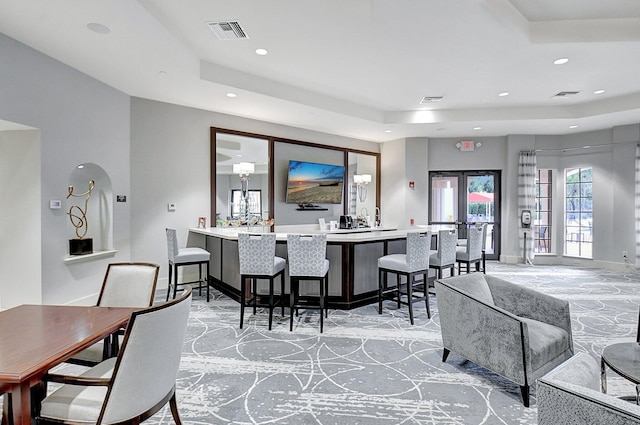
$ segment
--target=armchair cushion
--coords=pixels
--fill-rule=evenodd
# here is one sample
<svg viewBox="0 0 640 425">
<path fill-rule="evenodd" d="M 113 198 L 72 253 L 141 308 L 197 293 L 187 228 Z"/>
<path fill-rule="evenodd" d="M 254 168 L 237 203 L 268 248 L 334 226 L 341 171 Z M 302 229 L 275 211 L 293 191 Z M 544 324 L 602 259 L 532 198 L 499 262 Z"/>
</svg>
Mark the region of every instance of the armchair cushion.
<svg viewBox="0 0 640 425">
<path fill-rule="evenodd" d="M 63 385 L 46 398 L 47 402 L 42 404 L 41 415 L 49 418 L 61 420 L 72 420 L 78 422 L 96 423 L 100 414 L 107 390 L 107 386 L 97 386 Z M 115 356 L 98 364 L 80 375 L 80 377 L 97 378 L 107 378 L 111 377 L 116 360 Z"/>
<path fill-rule="evenodd" d="M 521 318 L 527 324 L 528 332 L 528 340 L 531 353 L 531 365 L 534 370 L 541 368 L 546 364 L 552 361 L 561 353 L 565 352 L 569 347 L 569 334 L 563 329 L 553 325 L 531 319 Z"/>
<path fill-rule="evenodd" d="M 568 424 L 612 425 L 633 424 L 640 424 L 640 407 L 634 404 L 600 392 L 599 387 L 599 365 L 589 354 L 579 353 L 568 360 L 539 379 L 537 388 L 538 424 L 545 425 Z"/>
</svg>

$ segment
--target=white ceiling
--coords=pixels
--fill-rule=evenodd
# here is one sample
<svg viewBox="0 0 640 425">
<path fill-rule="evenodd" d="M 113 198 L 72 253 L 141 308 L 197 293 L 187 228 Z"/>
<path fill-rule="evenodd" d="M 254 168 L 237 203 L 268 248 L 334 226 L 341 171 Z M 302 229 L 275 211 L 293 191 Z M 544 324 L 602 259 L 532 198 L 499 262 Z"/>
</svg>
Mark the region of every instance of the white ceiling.
<svg viewBox="0 0 640 425">
<path fill-rule="evenodd" d="M 283 0 L 190 0 L 186 2 L 171 0 L 0 0 L 0 28 L 1 32 L 130 95 L 378 142 L 405 137 L 475 137 L 514 134 L 565 134 L 640 122 L 640 2 L 636 0 Z M 207 22 L 238 20 L 249 39 L 220 41 L 208 27 Z M 111 29 L 109 34 L 94 33 L 87 28 L 88 23 L 99 23 Z M 443 101 L 426 105 L 418 104 L 424 96 L 443 96 Z M 570 98 L 553 98 L 560 91 L 578 91 Z M 566 65 L 553 65 L 553 59 L 568 57 Z M 265 57 L 255 54 L 257 47 L 269 50 Z M 237 93 L 237 98 L 226 97 L 227 92 Z M 499 97 L 506 90 L 511 95 Z"/>
</svg>

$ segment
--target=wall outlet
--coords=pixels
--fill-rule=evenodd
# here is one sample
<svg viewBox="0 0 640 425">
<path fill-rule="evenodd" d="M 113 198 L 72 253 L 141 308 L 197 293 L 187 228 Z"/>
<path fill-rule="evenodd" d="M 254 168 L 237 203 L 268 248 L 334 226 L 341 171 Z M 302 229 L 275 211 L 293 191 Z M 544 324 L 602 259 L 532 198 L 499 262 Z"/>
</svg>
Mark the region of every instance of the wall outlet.
<svg viewBox="0 0 640 425">
<path fill-rule="evenodd" d="M 168 206 L 167 207 L 169 212 L 174 212 L 176 209 L 176 204 L 174 203 L 168 203 Z"/>
</svg>

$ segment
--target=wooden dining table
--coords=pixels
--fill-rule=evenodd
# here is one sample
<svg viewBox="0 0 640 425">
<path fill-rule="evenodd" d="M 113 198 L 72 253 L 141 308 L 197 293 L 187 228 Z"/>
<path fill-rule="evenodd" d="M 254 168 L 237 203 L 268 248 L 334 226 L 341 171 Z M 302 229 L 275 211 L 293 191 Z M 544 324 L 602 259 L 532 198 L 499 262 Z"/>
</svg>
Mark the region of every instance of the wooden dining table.
<svg viewBox="0 0 640 425">
<path fill-rule="evenodd" d="M 14 425 L 31 425 L 31 387 L 37 385 L 48 371 L 84 349 L 112 334 L 127 324 L 132 313 L 140 308 L 118 307 L 33 305 L 22 305 L 0 312 L 0 391 L 5 392 L 5 400 L 3 404 L 3 416 L 8 418 L 11 411 Z M 10 394 L 12 409 L 8 407 L 8 394 Z"/>
</svg>

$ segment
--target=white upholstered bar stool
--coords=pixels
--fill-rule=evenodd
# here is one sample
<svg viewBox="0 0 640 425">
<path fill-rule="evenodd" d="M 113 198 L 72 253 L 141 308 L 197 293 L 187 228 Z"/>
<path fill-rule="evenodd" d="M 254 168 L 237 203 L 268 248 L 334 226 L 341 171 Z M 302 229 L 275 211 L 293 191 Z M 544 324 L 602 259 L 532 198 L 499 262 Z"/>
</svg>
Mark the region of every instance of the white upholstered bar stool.
<svg viewBox="0 0 640 425">
<path fill-rule="evenodd" d="M 429 268 L 437 269 L 437 278 L 442 278 L 443 269 L 450 269 L 451 276 L 455 275 L 457 237 L 457 232 L 454 228 L 449 230 L 441 230 L 438 232 L 437 245 L 437 250 L 430 250 Z"/>
<path fill-rule="evenodd" d="M 382 306 L 385 295 L 389 293 L 393 294 L 399 309 L 402 303 L 408 306 L 410 321 L 414 325 L 413 310 L 413 303 L 424 300 L 428 318 L 430 318 L 430 312 L 428 288 L 428 278 L 431 237 L 431 231 L 425 232 L 407 232 L 406 254 L 389 254 L 378 259 L 378 274 L 379 292 L 378 296 L 379 314 L 382 314 Z M 396 286 L 389 289 L 387 281 L 389 273 L 396 275 Z M 407 284 L 402 284 L 401 279 L 404 275 Z M 416 281 L 416 276 L 422 276 L 422 280 Z M 403 297 L 406 297 L 406 302 Z"/>
<path fill-rule="evenodd" d="M 294 309 L 297 315 L 298 308 L 313 309 L 318 309 L 320 313 L 320 332 L 323 333 L 323 319 L 327 312 L 325 302 L 325 297 L 328 292 L 328 273 L 330 264 L 326 257 L 327 235 L 323 233 L 310 235 L 287 234 L 287 248 L 290 285 L 290 331 L 293 331 L 293 321 Z M 300 282 L 317 281 L 319 296 L 304 295 L 302 301 L 299 293 Z M 314 298 L 318 298 L 318 306 L 312 303 Z"/>
<path fill-rule="evenodd" d="M 458 266 L 458 273 L 461 274 L 461 264 L 466 264 L 466 272 L 470 273 L 470 264 L 475 264 L 476 271 L 480 271 L 480 265 L 483 255 L 483 236 L 485 231 L 483 226 L 478 226 L 467 229 L 467 242 L 466 246 L 457 246 L 456 259 Z"/>
<path fill-rule="evenodd" d="M 207 298 L 208 303 L 210 296 L 208 279 L 209 275 L 209 267 L 210 253 L 206 250 L 201 248 L 195 247 L 178 248 L 176 233 L 176 229 L 167 228 L 166 231 L 168 251 L 168 258 L 169 268 L 167 292 L 166 300 L 168 301 L 170 296 L 172 285 L 173 287 L 173 298 L 175 298 L 178 286 L 180 286 L 194 283 L 198 283 L 199 296 L 202 292 L 203 283 L 206 288 Z M 178 268 L 183 266 L 198 265 L 199 273 L 199 280 L 197 281 L 178 283 Z M 202 265 L 206 265 L 206 270 L 205 279 L 202 278 Z"/>
<path fill-rule="evenodd" d="M 240 328 L 243 328 L 244 310 L 247 303 L 247 280 L 251 281 L 251 291 L 252 297 L 251 301 L 254 315 L 256 314 L 257 300 L 259 296 L 257 284 L 258 279 L 264 279 L 269 281 L 268 305 L 269 313 L 269 330 L 272 329 L 273 310 L 279 304 L 282 309 L 282 313 L 284 317 L 285 295 L 285 286 L 284 275 L 286 260 L 275 255 L 276 241 L 276 233 L 255 234 L 245 233 L 238 233 L 238 243 L 240 274 L 241 293 Z M 280 276 L 280 295 L 276 304 L 274 301 L 274 280 Z"/>
</svg>

